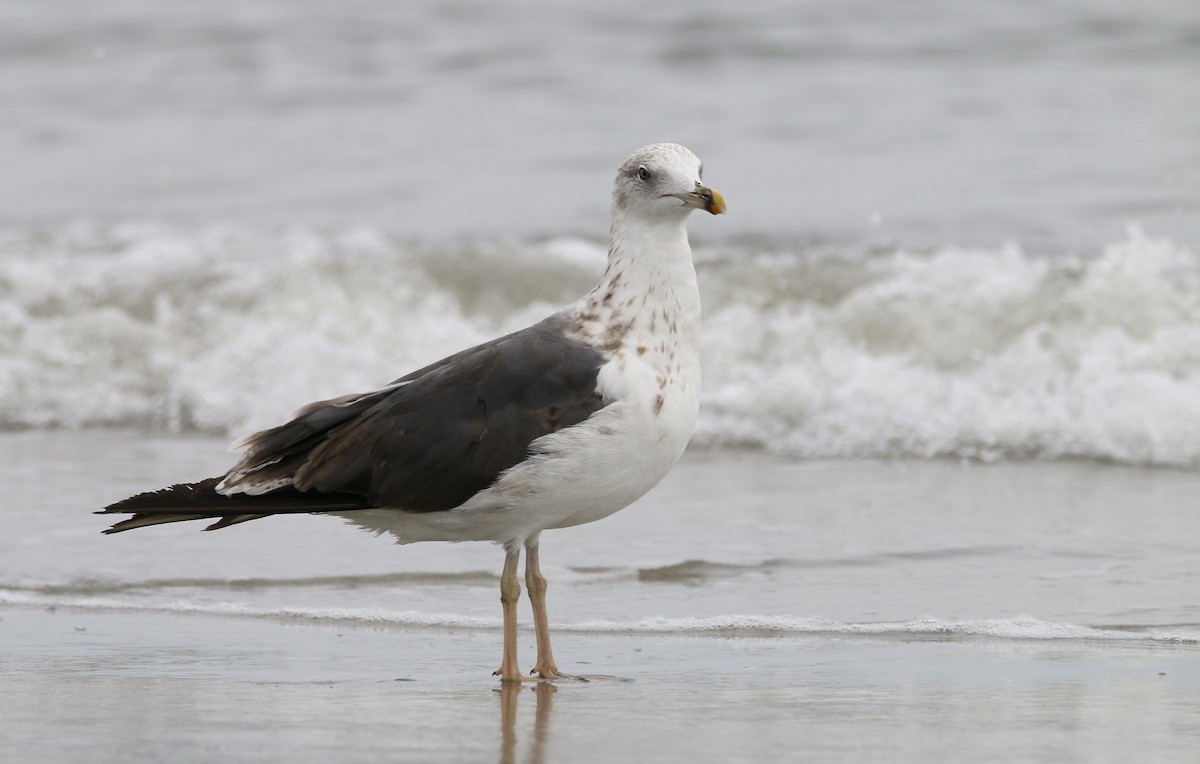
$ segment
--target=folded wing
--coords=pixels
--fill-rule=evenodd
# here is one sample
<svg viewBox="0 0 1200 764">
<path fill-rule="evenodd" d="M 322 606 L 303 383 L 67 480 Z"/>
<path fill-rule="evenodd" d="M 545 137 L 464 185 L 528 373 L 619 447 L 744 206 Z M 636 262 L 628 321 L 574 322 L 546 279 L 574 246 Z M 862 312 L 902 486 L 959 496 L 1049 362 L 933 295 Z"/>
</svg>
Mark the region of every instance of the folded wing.
<svg viewBox="0 0 1200 764">
<path fill-rule="evenodd" d="M 390 507 L 410 512 L 432 512 L 453 509 L 492 484 L 503 471 L 524 460 L 534 439 L 583 421 L 607 404 L 596 390 L 597 373 L 606 360 L 603 354 L 564 335 L 562 318 L 553 317 L 531 327 L 463 351 L 406 376 L 377 391 L 318 402 L 305 407 L 287 424 L 251 435 L 236 444 L 243 456 L 225 476 L 135 496 L 106 508 L 104 512 L 136 512 L 136 516 L 113 527 L 112 532 L 163 522 L 219 517 L 218 527 L 273 514 L 293 512 L 347 511 L 372 507 Z"/>
</svg>

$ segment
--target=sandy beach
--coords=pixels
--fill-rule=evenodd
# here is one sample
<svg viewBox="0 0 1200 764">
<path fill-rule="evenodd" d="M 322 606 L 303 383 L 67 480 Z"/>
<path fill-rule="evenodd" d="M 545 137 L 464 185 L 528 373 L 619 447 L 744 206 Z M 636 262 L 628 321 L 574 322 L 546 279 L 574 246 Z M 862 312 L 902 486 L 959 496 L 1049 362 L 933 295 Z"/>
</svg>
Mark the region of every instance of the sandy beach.
<svg viewBox="0 0 1200 764">
<path fill-rule="evenodd" d="M 774 761 L 1188 761 L 1200 742 L 1200 669 L 1195 646 L 1098 644 L 1083 641 L 1017 643 L 989 638 L 859 638 L 831 635 L 720 638 L 569 634 L 559 640 L 559 650 L 572 667 L 613 671 L 621 679 L 533 686 L 504 692 L 486 674 L 495 658 L 495 633 L 303 624 L 271 619 L 7 609 L 3 610 L 5 714 L 0 732 L 12 761 L 394 761 L 751 762 Z"/>
<path fill-rule="evenodd" d="M 0 545 L 0 683 L 4 707 L 0 735 L 14 761 L 696 761 L 1186 761 L 1200 746 L 1200 634 L 1195 613 L 1197 519 L 1190 508 L 1200 477 L 1181 471 L 1069 462 L 987 465 L 938 462 L 794 462 L 750 453 L 692 452 L 661 488 L 627 511 L 583 530 L 546 536 L 557 657 L 563 670 L 615 678 L 502 691 L 490 672 L 499 664 L 498 550 L 488 545 L 418 545 L 400 548 L 321 517 L 256 523 L 208 535 L 183 527 L 103 538 L 91 509 L 125 491 L 219 468 L 227 458 L 223 439 L 121 431 L 11 433 L 1 437 L 6 534 Z M 533 656 L 533 637 L 523 610 L 522 660 Z"/>
</svg>

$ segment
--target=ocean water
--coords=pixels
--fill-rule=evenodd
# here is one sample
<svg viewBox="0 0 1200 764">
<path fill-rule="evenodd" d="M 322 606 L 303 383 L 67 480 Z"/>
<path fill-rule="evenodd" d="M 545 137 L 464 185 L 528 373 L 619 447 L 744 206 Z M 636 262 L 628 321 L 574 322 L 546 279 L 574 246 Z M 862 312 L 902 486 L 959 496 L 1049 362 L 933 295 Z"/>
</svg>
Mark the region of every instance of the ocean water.
<svg viewBox="0 0 1200 764">
<path fill-rule="evenodd" d="M 620 684 L 564 704 L 573 730 L 635 728 L 641 742 L 662 737 L 645 723 L 665 707 L 691 723 L 716 707 L 745 709 L 720 739 L 774 743 L 727 760 L 777 760 L 797 749 L 845 754 L 861 738 L 887 742 L 852 759 L 961 759 L 986 737 L 986 760 L 1004 761 L 1020 739 L 1029 758 L 1094 761 L 1099 753 L 1167 760 L 1200 744 L 1194 657 L 1200 635 L 1200 143 L 1200 6 L 1192 0 L 1007 2 L 967 6 L 942 0 L 834 2 L 484 3 L 61 1 L 0 4 L 0 245 L 0 632 L 18 655 L 0 673 L 51 708 L 76 699 L 80 675 L 98 680 L 78 714 L 145 702 L 144 681 L 179 702 L 142 744 L 174 757 L 177 729 L 193 730 L 187 697 L 244 698 L 203 718 L 225 720 L 244 707 L 272 708 L 275 684 L 397 667 L 418 677 L 413 719 L 458 719 L 452 739 L 473 740 L 482 687 L 499 657 L 498 550 L 485 544 L 393 546 L 327 518 L 272 518 L 205 535 L 180 525 L 103 538 L 95 509 L 136 492 L 222 472 L 229 439 L 278 421 L 309 401 L 379 386 L 445 354 L 539 319 L 588 289 L 603 268 L 612 172 L 629 151 L 656 140 L 684 142 L 705 159 L 705 178 L 728 199 L 729 215 L 690 222 L 705 308 L 702 415 L 692 449 L 655 493 L 602 523 L 545 535 L 543 553 L 561 665 L 647 677 L 641 695 Z M 274 626 L 307 626 L 298 655 L 338 655 L 326 638 L 367 641 L 351 663 L 300 664 L 270 651 Z M 35 759 L 69 722 L 34 715 L 9 724 Z M 370 719 L 397 699 L 357 685 L 336 691 Z M 194 754 L 227 738 L 226 722 L 197 728 L 183 749 Z M 285 706 L 329 721 L 306 684 Z M 125 726 L 109 724 L 95 739 L 121 761 Z M 76 614 L 102 635 L 71 631 L 41 611 Z M 453 663 L 457 691 L 417 698 Z M 259 743 L 263 761 L 281 759 L 275 734 Z M 171 682 L 199 675 L 199 692 Z M 829 726 L 832 697 L 844 726 Z"/>
<path fill-rule="evenodd" d="M 1200 476 L 1192 471 L 1110 465 L 1086 461 L 969 463 L 946 460 L 799 460 L 755 452 L 692 451 L 656 490 L 632 507 L 598 524 L 545 533 L 542 546 L 555 632 L 584 635 L 741 638 L 782 637 L 930 638 L 1154 644 L 1193 649 L 1200 643 L 1200 549 L 1200 515 L 1192 510 Z M 195 522 L 100 537 L 112 519 L 86 513 L 141 489 L 217 474 L 229 465 L 223 439 L 128 430 L 30 431 L 0 435 L 0 475 L 8 489 L 2 518 L 11 532 L 0 545 L 0 606 L 287 619 L 299 623 L 485 633 L 499 635 L 498 582 L 503 550 L 486 543 L 396 545 L 332 518 L 296 516 L 270 518 L 207 534 Z"/>
<path fill-rule="evenodd" d="M 706 315 L 702 351 L 704 388 L 696 447 L 762 450 L 802 458 L 1098 459 L 1117 463 L 1196 468 L 1200 463 L 1200 266 L 1194 249 L 1135 229 L 1093 253 L 1034 254 L 1018 246 L 861 249 L 845 246 L 701 244 L 696 249 Z M 147 427 L 170 432 L 205 431 L 231 437 L 278 422 L 309 401 L 373 389 L 456 350 L 534 322 L 590 287 L 605 262 L 599 240 L 560 236 L 536 240 L 428 244 L 406 240 L 369 226 L 270 230 L 225 224 L 195 228 L 130 223 L 64 226 L 56 231 L 0 228 L 0 427 Z M 720 221 L 694 220 L 696 230 Z"/>
<path fill-rule="evenodd" d="M 0 693 L 8 710 L 0 719 L 0 736 L 17 759 L 65 763 L 144 759 L 279 761 L 664 761 L 961 761 L 965 753 L 974 761 L 1187 761 L 1200 743 L 1200 572 L 1199 475 L 1193 471 L 1081 461 L 799 460 L 748 451 L 691 451 L 655 492 L 599 524 L 545 533 L 542 545 L 556 658 L 562 670 L 617 679 L 499 688 L 491 673 L 500 658 L 499 549 L 486 543 L 393 545 L 326 517 L 271 518 L 210 533 L 179 525 L 105 537 L 98 533 L 110 520 L 86 510 L 146 487 L 217 472 L 229 464 L 224 439 L 205 435 L 93 428 L 81 431 L 34 429 L 0 434 L 0 523 Z M 520 608 L 519 661 L 530 666 L 535 641 L 524 602 Z"/>
<path fill-rule="evenodd" d="M 693 147 L 730 203 L 730 217 L 698 235 L 892 242 L 925 246 L 1022 244 L 1057 251 L 1094 250 L 1121 241 L 1128 222 L 1140 222 L 1150 234 L 1194 243 L 1200 230 L 1197 77 L 1200 67 L 1200 8 L 1192 0 L 999 2 L 968 6 L 948 0 L 813 2 L 673 0 L 652 5 L 626 0 L 580 7 L 539 0 L 499 6 L 477 2 L 353 0 L 333 6 L 312 0 L 179 2 L 58 0 L 52 3 L 7 3 L 0 7 L 0 92 L 9 108 L 0 131 L 0 221 L 60 227 L 65 219 L 162 220 L 203 225 L 227 222 L 288 225 L 350 222 L 435 239 L 605 233 L 611 172 L 627 153 L 648 142 L 671 140 Z"/>
<path fill-rule="evenodd" d="M 1200 113 L 1191 97 L 1200 69 L 1200 6 L 1186 0 L 1157 0 L 1134 7 L 1080 0 L 965 8 L 938 0 L 892 3 L 614 3 L 574 10 L 536 1 L 499 9 L 472 3 L 174 3 L 11 3 L 0 8 L 0 93 L 19 106 L 0 132 L 0 428 L 137 426 L 235 435 L 276 421 L 310 400 L 378 386 L 431 359 L 539 318 L 587 289 L 602 267 L 612 169 L 632 148 L 659 139 L 692 145 L 731 204 L 728 216 L 692 221 L 706 310 L 704 411 L 697 446 L 760 449 L 796 457 L 1094 458 L 1121 463 L 1195 467 L 1200 462 L 1197 245 L 1200 241 Z"/>
</svg>

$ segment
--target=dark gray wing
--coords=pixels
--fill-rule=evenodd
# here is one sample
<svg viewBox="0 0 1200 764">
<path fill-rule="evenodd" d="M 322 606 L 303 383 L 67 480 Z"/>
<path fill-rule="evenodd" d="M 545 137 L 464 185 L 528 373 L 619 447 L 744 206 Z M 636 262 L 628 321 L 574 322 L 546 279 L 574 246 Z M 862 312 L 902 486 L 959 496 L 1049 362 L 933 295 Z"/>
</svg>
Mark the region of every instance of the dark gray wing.
<svg viewBox="0 0 1200 764">
<path fill-rule="evenodd" d="M 251 491 L 287 482 L 301 492 L 358 494 L 373 504 L 418 512 L 452 509 L 492 484 L 503 471 L 524 460 L 534 439 L 582 421 L 606 405 L 596 390 L 597 373 L 607 359 L 603 354 L 564 335 L 564 320 L 555 316 L 531 327 L 469 349 L 405 376 L 379 391 L 311 404 L 288 423 L 244 439 L 245 455 L 226 477 L 225 487 Z"/>
</svg>

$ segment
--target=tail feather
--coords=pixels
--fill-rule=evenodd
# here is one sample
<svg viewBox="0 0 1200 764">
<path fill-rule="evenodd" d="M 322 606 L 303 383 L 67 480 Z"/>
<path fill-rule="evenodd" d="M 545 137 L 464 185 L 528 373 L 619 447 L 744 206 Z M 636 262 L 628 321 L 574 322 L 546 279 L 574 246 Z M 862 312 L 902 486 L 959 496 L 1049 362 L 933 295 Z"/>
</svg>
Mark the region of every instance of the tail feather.
<svg viewBox="0 0 1200 764">
<path fill-rule="evenodd" d="M 139 494 L 110 505 L 96 514 L 133 514 L 131 518 L 119 522 L 102 532 L 109 534 L 160 524 L 196 520 L 217 520 L 204 530 L 215 530 L 232 525 L 273 515 L 347 511 L 370 508 L 375 506 L 363 496 L 346 492 L 321 493 L 300 491 L 290 486 L 260 495 L 238 494 L 227 496 L 216 491 L 215 487 L 223 478 L 215 477 L 198 482 L 177 484 L 160 490 Z"/>
</svg>

